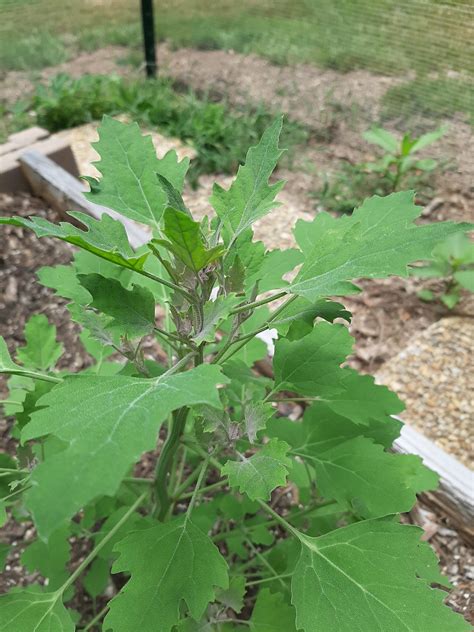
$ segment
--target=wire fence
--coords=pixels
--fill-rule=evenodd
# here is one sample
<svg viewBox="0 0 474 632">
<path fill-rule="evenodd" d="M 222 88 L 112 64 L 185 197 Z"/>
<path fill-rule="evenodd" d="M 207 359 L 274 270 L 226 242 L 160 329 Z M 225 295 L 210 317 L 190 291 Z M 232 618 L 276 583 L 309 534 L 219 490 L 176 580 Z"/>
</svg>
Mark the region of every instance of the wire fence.
<svg viewBox="0 0 474 632">
<path fill-rule="evenodd" d="M 206 0 L 156 0 L 155 5 L 156 34 L 159 40 L 165 39 L 174 47 L 189 46 L 201 49 L 230 49 L 245 54 L 256 53 L 278 64 L 310 64 L 344 73 L 361 70 L 377 74 L 400 77 L 400 82 L 387 94 L 385 108 L 403 116 L 415 113 L 444 117 L 460 114 L 474 118 L 474 3 L 470 0 L 298 0 L 221 0 L 217 3 Z M 91 51 L 109 45 L 125 46 L 139 54 L 141 42 L 140 5 L 139 0 L 0 0 L 0 73 L 16 70 L 33 71 L 68 60 L 84 51 Z"/>
</svg>

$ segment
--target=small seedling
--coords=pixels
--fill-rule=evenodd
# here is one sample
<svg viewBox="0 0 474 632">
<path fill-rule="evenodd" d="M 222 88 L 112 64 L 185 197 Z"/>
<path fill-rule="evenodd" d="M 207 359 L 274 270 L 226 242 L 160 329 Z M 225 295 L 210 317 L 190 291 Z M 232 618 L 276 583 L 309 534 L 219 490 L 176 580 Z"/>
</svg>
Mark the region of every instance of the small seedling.
<svg viewBox="0 0 474 632">
<path fill-rule="evenodd" d="M 40 270 L 40 281 L 67 299 L 71 316 L 82 328 L 81 341 L 96 364 L 76 374 L 57 368 L 63 350 L 45 316 L 33 316 L 25 330 L 26 343 L 11 356 L 0 338 L 0 372 L 10 376 L 8 410 L 15 413 L 14 436 L 19 438 L 17 454 L 0 460 L 3 519 L 32 520 L 37 534 L 21 557 L 24 566 L 48 579 L 46 584 L 15 588 L 0 598 L 0 631 L 11 632 L 92 630 L 99 624 L 104 632 L 185 632 L 199 629 L 220 632 L 327 632 L 360 631 L 467 632 L 469 625 L 442 602 L 445 593 L 431 586 L 445 584 L 428 543 L 420 541 L 421 529 L 401 523 L 400 513 L 411 511 L 418 493 L 437 487 L 437 476 L 416 456 L 394 453 L 389 449 L 400 432 L 402 403 L 389 389 L 344 365 L 355 343 L 344 323 L 351 316 L 333 297 L 358 291 L 354 280 L 406 274 L 408 263 L 428 257 L 439 240 L 470 227 L 447 222 L 421 226 L 413 223 L 419 212 L 409 191 L 369 199 L 349 217 L 337 219 L 326 213 L 295 225 L 296 249 L 269 251 L 253 237 L 252 224 L 269 213 L 284 182 L 268 182 L 282 152 L 279 146 L 282 119 L 276 119 L 250 151 L 228 190 L 216 184 L 209 202 L 214 211 L 211 220 L 196 221 L 180 194 L 189 163 L 172 152 L 158 160 L 150 137 L 143 137 L 137 125 L 105 118 L 99 131 L 100 181 L 90 179 L 90 200 L 150 227 L 150 242 L 133 252 L 122 223 L 106 214 L 98 221 L 74 211 L 74 223 L 53 224 L 41 217 L 0 218 L 0 222 L 32 230 L 40 237 L 56 237 L 79 248 L 71 265 Z M 268 353 L 258 334 L 271 328 L 277 331 L 272 376 L 259 375 L 254 364 Z M 76 613 L 76 590 L 103 605 L 96 614 Z M 306 411 L 296 422 L 283 414 L 296 405 Z M 71 560 L 70 542 L 80 554 Z M 378 219 L 390 213 L 389 223 Z M 293 271 L 291 282 L 282 278 Z"/>
<path fill-rule="evenodd" d="M 412 274 L 417 277 L 429 279 L 441 279 L 444 288 L 440 291 L 433 291 L 429 289 L 423 289 L 417 294 L 421 299 L 427 301 L 441 300 L 448 309 L 453 309 L 461 299 L 463 289 L 474 293 L 474 244 L 467 235 L 460 233 L 450 237 L 434 248 L 429 264 L 413 268 Z"/>
<path fill-rule="evenodd" d="M 385 153 L 381 158 L 375 161 L 352 164 L 342 163 L 341 169 L 331 177 L 327 177 L 321 190 L 314 194 L 321 208 L 341 213 L 351 213 L 367 196 L 376 194 L 384 196 L 404 188 L 423 189 L 429 185 L 429 176 L 439 165 L 438 161 L 428 158 L 420 159 L 416 154 L 436 141 L 445 133 L 445 129 L 441 128 L 414 139 L 406 133 L 400 141 L 386 129 L 375 128 L 363 134 L 365 140 L 380 147 Z"/>
</svg>

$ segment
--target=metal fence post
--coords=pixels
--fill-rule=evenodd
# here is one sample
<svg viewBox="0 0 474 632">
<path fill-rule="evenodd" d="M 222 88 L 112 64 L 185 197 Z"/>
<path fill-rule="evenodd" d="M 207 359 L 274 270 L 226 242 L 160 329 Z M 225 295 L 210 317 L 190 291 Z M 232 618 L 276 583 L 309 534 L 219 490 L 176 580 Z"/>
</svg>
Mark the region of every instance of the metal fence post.
<svg viewBox="0 0 474 632">
<path fill-rule="evenodd" d="M 142 24 L 146 73 L 147 77 L 152 78 L 156 76 L 157 66 L 156 58 L 154 25 L 153 6 L 153 0 L 141 0 L 141 6 Z"/>
</svg>

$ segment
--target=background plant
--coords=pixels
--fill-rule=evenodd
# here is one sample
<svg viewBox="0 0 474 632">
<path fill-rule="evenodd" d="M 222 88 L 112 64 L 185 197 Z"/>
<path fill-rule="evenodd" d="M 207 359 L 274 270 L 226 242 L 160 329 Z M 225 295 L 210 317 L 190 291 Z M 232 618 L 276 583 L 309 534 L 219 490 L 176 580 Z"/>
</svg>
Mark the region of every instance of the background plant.
<svg viewBox="0 0 474 632">
<path fill-rule="evenodd" d="M 364 133 L 364 139 L 384 150 L 383 156 L 378 160 L 353 164 L 346 162 L 342 163 L 341 169 L 332 176 L 326 177 L 323 187 L 314 195 L 318 201 L 318 205 L 326 209 L 341 213 L 350 213 L 369 195 L 387 195 L 403 188 L 416 189 L 422 202 L 430 188 L 430 176 L 440 165 L 438 161 L 428 158 L 420 159 L 415 154 L 437 141 L 444 133 L 444 127 L 439 129 L 415 138 L 406 133 L 400 141 L 392 134 L 383 128 L 374 128 Z"/>
<path fill-rule="evenodd" d="M 333 322 L 351 315 L 331 297 L 358 291 L 353 279 L 406 273 L 408 263 L 428 257 L 435 243 L 470 226 L 448 223 L 418 226 L 413 223 L 419 213 L 410 192 L 370 198 L 352 216 L 337 219 L 325 213 L 295 226 L 296 249 L 267 251 L 262 243 L 253 240 L 252 224 L 271 210 L 284 183 L 268 181 L 282 153 L 278 145 L 282 122 L 278 118 L 251 150 L 228 191 L 216 185 L 210 200 L 215 216 L 197 222 L 180 197 L 189 161 L 178 161 L 174 151 L 157 160 L 150 138 L 140 136 L 139 128 L 106 117 L 100 129 L 100 182 L 90 178 L 89 198 L 149 227 L 154 236 L 136 253 L 129 246 L 122 223 L 105 215 L 98 221 L 79 213 L 70 213 L 84 228 L 65 222 L 55 225 L 42 218 L 3 217 L 0 221 L 68 242 L 79 248 L 72 265 L 41 269 L 38 279 L 68 300 L 71 317 L 82 326 L 81 340 L 96 364 L 77 375 L 56 369 L 63 350 L 45 317 L 34 316 L 25 330 L 26 344 L 10 356 L 3 340 L 0 344 L 0 372 L 10 375 L 8 411 L 15 413 L 14 436 L 21 438 L 16 456 L 5 456 L 0 470 L 4 507 L 15 520 L 33 519 L 38 538 L 24 552 L 23 562 L 46 577 L 49 583 L 12 591 L 0 598 L 2 632 L 72 631 L 81 616 L 68 607 L 79 582 L 93 598 L 112 593 L 97 614 L 78 622 L 87 631 L 98 625 L 115 632 L 179 632 L 191 630 L 346 631 L 357 625 L 360 630 L 467 631 L 467 624 L 442 604 L 444 594 L 430 585 L 446 583 L 436 569 L 436 559 L 418 528 L 401 524 L 398 515 L 411 509 L 419 492 L 436 487 L 436 476 L 415 456 L 394 454 L 389 450 L 402 425 L 393 416 L 404 408 L 395 393 L 343 365 L 354 344 L 346 326 Z M 259 376 L 252 368 L 268 352 L 257 334 L 271 327 L 277 330 L 272 379 Z M 71 536 L 91 552 L 67 572 Z M 282 408 L 295 400 L 305 405 L 304 417 L 295 422 L 282 415 Z M 159 445 L 155 467 L 135 470 L 143 455 Z M 153 353 L 144 354 L 144 342 L 152 343 Z M 281 278 L 298 267 L 289 283 Z"/>
<path fill-rule="evenodd" d="M 447 307 L 451 309 L 457 305 L 461 298 L 463 289 L 474 293 L 474 244 L 468 236 L 460 233 L 452 236 L 436 246 L 428 263 L 413 268 L 412 275 L 427 279 L 437 279 L 442 281 L 443 288 L 439 290 L 422 289 L 418 294 L 423 300 L 430 301 L 438 299 Z"/>
<path fill-rule="evenodd" d="M 77 79 L 66 74 L 58 74 L 46 85 L 39 85 L 31 96 L 10 107 L 5 116 L 8 120 L 6 132 L 15 131 L 30 126 L 33 122 L 53 132 L 98 120 L 105 114 L 114 115 L 125 113 L 149 128 L 157 129 L 169 136 L 175 137 L 194 146 L 198 152 L 187 175 L 191 183 L 196 184 L 198 176 L 205 173 L 233 173 L 244 160 L 247 148 L 258 140 L 275 116 L 265 108 L 245 106 L 239 109 L 231 109 L 227 104 L 214 102 L 205 96 L 200 97 L 191 91 L 179 92 L 169 80 L 160 78 L 154 81 L 133 80 L 128 81 L 118 77 L 102 75 L 84 75 Z M 295 147 L 308 139 L 308 132 L 304 126 L 292 121 L 286 121 L 282 138 L 290 150 L 285 159 L 290 163 Z"/>
</svg>

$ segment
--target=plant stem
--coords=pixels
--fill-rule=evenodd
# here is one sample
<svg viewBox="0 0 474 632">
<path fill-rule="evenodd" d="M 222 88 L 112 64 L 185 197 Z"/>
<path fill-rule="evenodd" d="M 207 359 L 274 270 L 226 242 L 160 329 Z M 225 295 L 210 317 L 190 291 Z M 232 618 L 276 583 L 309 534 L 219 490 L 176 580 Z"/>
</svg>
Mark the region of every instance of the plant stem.
<svg viewBox="0 0 474 632">
<path fill-rule="evenodd" d="M 254 309 L 258 307 L 279 299 L 287 295 L 287 291 L 283 291 L 276 294 L 266 298 L 256 301 L 238 306 L 229 312 L 231 315 Z"/>
<path fill-rule="evenodd" d="M 81 632 L 87 632 L 90 630 L 99 622 L 109 609 L 109 605 L 107 604 L 87 625 L 83 628 L 82 628 Z"/>
<path fill-rule="evenodd" d="M 171 289 L 183 295 L 189 302 L 194 303 L 194 297 L 187 291 L 176 284 L 170 281 L 168 281 L 151 273 L 144 270 L 134 270 L 134 271 Z"/>
<path fill-rule="evenodd" d="M 258 550 L 247 536 L 245 529 L 239 529 L 243 534 L 248 545 L 256 557 L 262 564 L 264 566 L 271 572 L 274 578 L 278 577 L 278 573 L 268 561 Z M 279 580 L 285 591 L 288 591 L 288 587 L 281 578 Z"/>
<path fill-rule="evenodd" d="M 28 377 L 34 379 L 38 379 L 44 381 L 57 383 L 61 383 L 63 381 L 62 378 L 52 376 L 42 373 L 38 372 L 19 369 L 15 369 L 9 370 L 7 369 L 0 372 L 0 373 L 4 373 L 8 375 L 18 375 L 24 377 Z"/>
<path fill-rule="evenodd" d="M 150 478 L 136 477 L 126 477 L 122 479 L 122 481 L 128 483 L 132 483 L 143 484 L 152 485 L 154 482 L 154 480 Z"/>
<path fill-rule="evenodd" d="M 228 354 L 224 361 L 228 360 L 244 346 L 247 342 L 258 334 L 270 328 L 269 326 L 272 321 L 276 319 L 281 312 L 292 302 L 297 299 L 297 295 L 292 295 L 272 314 L 263 326 L 252 332 L 236 339 L 230 343 L 227 347 L 236 344 L 237 346 L 233 348 L 230 354 Z M 213 363 L 221 361 L 224 355 L 222 351 L 213 359 Z"/>
<path fill-rule="evenodd" d="M 266 503 L 259 499 L 256 499 L 256 502 L 260 505 L 263 510 L 271 515 L 277 523 L 281 525 L 284 529 L 300 539 L 301 533 L 289 523 L 272 508 Z"/>
<path fill-rule="evenodd" d="M 158 380 L 160 380 L 179 371 L 181 368 L 185 367 L 188 362 L 196 355 L 196 351 L 192 351 L 179 360 L 179 361 L 164 373 L 159 376 Z"/>
<path fill-rule="evenodd" d="M 198 495 L 200 491 L 201 485 L 204 478 L 205 473 L 208 467 L 211 456 L 210 454 L 207 459 L 202 463 L 199 473 L 198 479 L 194 490 L 192 494 L 191 499 L 186 512 L 186 519 L 188 519 L 192 512 Z"/>
<path fill-rule="evenodd" d="M 172 500 L 176 500 L 182 497 L 181 494 L 198 478 L 199 474 L 199 468 L 194 469 L 190 475 L 176 488 L 173 494 Z"/>
<path fill-rule="evenodd" d="M 276 580 L 288 578 L 293 576 L 293 574 L 291 573 L 285 573 L 287 574 L 282 574 L 257 580 L 253 580 L 246 582 L 246 586 L 250 586 L 257 585 L 267 582 L 276 581 Z"/>
<path fill-rule="evenodd" d="M 140 496 L 138 498 L 123 516 L 94 548 L 81 563 L 63 585 L 59 588 L 57 592 L 62 594 L 72 585 L 85 569 L 95 558 L 99 552 L 115 534 L 134 512 L 147 496 L 147 491 Z"/>
<path fill-rule="evenodd" d="M 223 480 L 217 482 L 209 485 L 200 489 L 199 493 L 202 494 L 219 488 L 224 486 L 228 483 L 227 479 L 223 479 Z M 193 496 L 194 492 L 195 491 L 187 493 L 186 493 L 180 496 L 179 495 L 179 500 L 184 500 Z"/>
<path fill-rule="evenodd" d="M 189 410 L 186 406 L 173 413 L 171 427 L 168 432 L 168 435 L 164 444 L 157 464 L 155 478 L 155 491 L 158 502 L 158 506 L 155 514 L 159 521 L 163 521 L 167 514 L 171 501 L 168 491 L 168 476 L 174 454 L 178 446 L 185 427 L 187 417 Z"/>
</svg>

